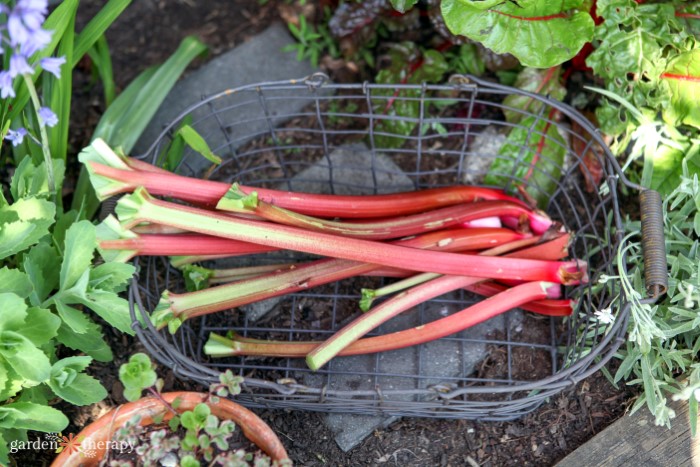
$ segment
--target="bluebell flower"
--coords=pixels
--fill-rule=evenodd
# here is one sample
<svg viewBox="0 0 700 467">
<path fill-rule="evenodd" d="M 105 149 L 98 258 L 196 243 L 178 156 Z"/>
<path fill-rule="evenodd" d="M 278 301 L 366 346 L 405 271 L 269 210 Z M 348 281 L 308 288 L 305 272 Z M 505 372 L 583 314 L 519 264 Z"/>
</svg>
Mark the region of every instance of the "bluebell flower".
<svg viewBox="0 0 700 467">
<path fill-rule="evenodd" d="M 10 97 L 12 98 L 16 96 L 13 88 L 13 78 L 11 77 L 9 72 L 5 71 L 0 71 L 0 98 L 4 99 Z"/>
<path fill-rule="evenodd" d="M 26 57 L 20 54 L 15 54 L 11 56 L 10 60 L 9 75 L 13 78 L 19 75 L 28 74 L 33 74 L 34 70 L 28 63 Z"/>
<path fill-rule="evenodd" d="M 58 119 L 54 112 L 50 108 L 46 107 L 41 107 L 38 112 L 38 114 L 41 120 L 46 126 L 51 127 L 55 126 L 58 122 Z"/>
<path fill-rule="evenodd" d="M 51 73 L 58 79 L 60 79 L 60 74 L 61 70 L 60 68 L 66 61 L 65 57 L 49 57 L 41 59 L 40 64 L 43 69 L 47 72 Z"/>
<path fill-rule="evenodd" d="M 48 11 L 48 4 L 47 0 L 20 0 L 8 15 L 7 29 L 10 37 L 10 44 L 14 47 L 19 46 L 22 54 L 26 56 L 30 56 L 50 43 L 52 33 L 41 28 L 45 20 L 46 15 Z"/>
<path fill-rule="evenodd" d="M 5 139 L 11 142 L 13 146 L 17 146 L 22 144 L 24 138 L 27 134 L 26 129 L 20 128 L 15 131 L 11 129 L 9 129 Z"/>
</svg>

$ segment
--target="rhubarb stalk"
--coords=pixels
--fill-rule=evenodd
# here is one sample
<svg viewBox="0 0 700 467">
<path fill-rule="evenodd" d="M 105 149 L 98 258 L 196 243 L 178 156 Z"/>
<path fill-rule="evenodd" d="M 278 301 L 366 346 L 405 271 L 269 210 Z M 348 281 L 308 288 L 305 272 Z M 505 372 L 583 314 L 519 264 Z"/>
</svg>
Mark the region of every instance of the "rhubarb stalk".
<svg viewBox="0 0 700 467">
<path fill-rule="evenodd" d="M 260 300 L 288 293 L 367 273 L 382 266 L 374 264 L 337 259 L 323 259 L 296 266 L 295 269 L 279 273 L 274 273 L 234 283 L 183 294 L 177 294 L 165 291 L 151 318 L 155 326 L 159 329 L 167 325 L 172 332 L 185 320 L 193 317 L 241 306 Z M 408 249 L 417 248 L 444 251 L 458 251 L 466 249 L 484 247 L 521 239 L 524 235 L 505 229 L 478 229 L 474 228 L 440 231 L 398 241 L 394 243 Z"/>
<path fill-rule="evenodd" d="M 195 232 L 284 249 L 304 252 L 317 255 L 408 269 L 420 272 L 433 272 L 445 274 L 531 281 L 541 280 L 566 284 L 576 284 L 585 279 L 585 261 L 556 262 L 456 254 L 436 251 L 432 252 L 353 238 L 343 238 L 319 232 L 311 232 L 289 226 L 275 225 L 247 219 L 237 219 L 194 208 L 152 198 L 144 188 L 140 188 L 119 200 L 116 210 L 123 226 L 128 227 L 144 222 L 154 222 Z"/>
<path fill-rule="evenodd" d="M 558 299 L 562 293 L 559 285 L 546 282 L 530 282 L 510 288 L 447 317 L 413 328 L 384 335 L 360 339 L 342 351 L 338 356 L 345 356 L 380 352 L 398 349 L 427 342 L 454 334 L 509 310 L 533 301 L 547 299 Z M 321 342 L 302 342 L 268 341 L 249 339 L 232 340 L 212 333 L 204 348 L 205 354 L 215 357 L 247 355 L 302 358 L 319 346 Z"/>
</svg>

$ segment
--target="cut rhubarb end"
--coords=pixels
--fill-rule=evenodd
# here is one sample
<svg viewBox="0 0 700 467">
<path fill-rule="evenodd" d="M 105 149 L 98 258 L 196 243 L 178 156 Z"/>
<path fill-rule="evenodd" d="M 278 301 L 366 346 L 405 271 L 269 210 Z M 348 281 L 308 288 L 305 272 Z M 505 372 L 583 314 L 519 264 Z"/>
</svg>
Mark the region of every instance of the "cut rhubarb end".
<svg viewBox="0 0 700 467">
<path fill-rule="evenodd" d="M 103 259 L 107 262 L 113 261 L 116 262 L 126 262 L 133 258 L 138 252 L 135 250 L 125 250 L 121 249 L 117 250 L 103 248 L 101 243 L 115 240 L 139 238 L 136 234 L 127 229 L 123 228 L 117 219 L 112 215 L 109 216 L 96 226 L 96 235 L 98 242 L 98 250 Z"/>
<path fill-rule="evenodd" d="M 587 262 L 582 260 L 574 260 L 571 265 L 560 268 L 559 275 L 562 284 L 567 285 L 572 285 L 585 284 L 589 282 L 589 278 L 587 272 Z"/>
<path fill-rule="evenodd" d="M 235 355 L 239 344 L 235 341 L 228 339 L 227 338 L 211 332 L 209 338 L 205 344 L 203 349 L 205 354 L 215 357 L 223 357 Z"/>
<path fill-rule="evenodd" d="M 257 191 L 252 191 L 247 194 L 242 191 L 237 183 L 234 183 L 226 193 L 219 201 L 216 206 L 216 209 L 226 211 L 242 213 L 249 213 L 257 208 L 259 203 L 258 195 Z"/>
<path fill-rule="evenodd" d="M 91 184 L 99 201 L 103 201 L 115 195 L 130 191 L 131 191 L 132 187 L 129 183 L 118 181 L 102 175 L 98 174 L 95 169 L 92 162 L 87 162 L 85 166 L 88 172 Z"/>
<path fill-rule="evenodd" d="M 560 299 L 562 296 L 562 289 L 560 284 L 553 283 L 549 282 L 541 282 L 542 290 L 546 295 L 547 299 Z"/>
<path fill-rule="evenodd" d="M 169 297 L 170 292 L 166 289 L 161 295 L 160 301 L 151 315 L 151 321 L 155 328 L 159 330 L 169 325 L 170 321 L 176 319 L 176 312 L 171 308 L 172 304 Z"/>
<path fill-rule="evenodd" d="M 105 141 L 100 138 L 97 138 L 88 146 L 82 150 L 78 156 L 79 161 L 84 164 L 88 164 L 88 162 L 95 162 L 115 168 L 123 170 L 133 170 L 125 161 L 123 157 L 121 157 L 108 146 Z"/>
<path fill-rule="evenodd" d="M 124 196 L 118 201 L 115 211 L 121 222 L 122 227 L 128 229 L 146 220 L 143 217 L 141 213 L 143 208 L 150 203 L 153 198 L 151 196 L 144 187 L 138 187 L 132 194 Z"/>
</svg>

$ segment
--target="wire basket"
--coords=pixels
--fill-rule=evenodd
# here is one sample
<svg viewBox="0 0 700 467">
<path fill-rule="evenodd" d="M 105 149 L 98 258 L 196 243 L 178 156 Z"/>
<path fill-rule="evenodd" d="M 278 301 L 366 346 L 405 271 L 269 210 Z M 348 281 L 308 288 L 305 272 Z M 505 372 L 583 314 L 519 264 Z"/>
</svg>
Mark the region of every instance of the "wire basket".
<svg viewBox="0 0 700 467">
<path fill-rule="evenodd" d="M 513 309 L 484 332 L 467 331 L 417 347 L 373 355 L 336 358 L 317 373 L 307 369 L 303 360 L 241 357 L 210 359 L 202 351 L 209 332 L 224 334 L 231 329 L 244 336 L 296 340 L 329 336 L 355 315 L 363 279 L 347 280 L 283 297 L 271 304 L 272 316 L 254 321 L 250 310 L 229 311 L 188 321 L 173 335 L 156 331 L 148 318 L 163 290 L 184 291 L 182 276 L 164 257 L 138 258 L 138 274 L 128 291 L 135 330 L 149 352 L 178 376 L 209 385 L 227 368 L 246 379 L 237 401 L 248 406 L 362 414 L 503 420 L 519 417 L 537 408 L 544 400 L 602 368 L 622 343 L 630 308 L 616 281 L 599 284 L 600 277 L 616 275 L 615 259 L 624 235 L 617 195 L 619 181 L 638 189 L 628 182 L 594 127 L 574 109 L 550 98 L 460 75 L 445 85 L 332 84 L 320 73 L 301 80 L 255 84 L 221 92 L 192 106 L 170 124 L 142 158 L 161 165 L 178 127 L 184 122 L 194 127 L 225 162 L 216 167 L 189 149 L 175 171 L 184 174 L 271 188 L 344 194 L 373 194 L 477 182 L 496 167 L 493 161 L 505 157 L 483 145 L 516 128 L 523 136 L 516 161 L 500 174 L 508 191 L 517 195 L 519 186 L 549 195 L 545 212 L 575 233 L 570 256 L 589 261 L 590 283 L 566 291 L 579 302 L 570 318 L 535 317 Z M 439 297 L 380 327 L 379 334 L 422 323 L 463 308 L 479 299 L 464 292 Z M 586 180 L 592 167 L 601 172 L 604 189 L 586 190 Z M 530 100 L 525 112 L 503 102 L 507 96 Z M 563 160 L 549 159 L 541 141 L 566 154 Z M 658 224 L 661 203 L 652 197 L 653 208 L 643 207 Z M 606 323 L 593 313 L 610 307 L 615 319 Z M 505 112 L 520 114 L 517 124 L 503 118 Z M 255 261 L 281 262 L 279 257 L 269 256 Z M 137 313 L 147 322 L 144 328 L 136 324 Z M 664 291 L 657 281 L 654 292 Z M 536 151 L 539 162 L 531 164 Z"/>
</svg>

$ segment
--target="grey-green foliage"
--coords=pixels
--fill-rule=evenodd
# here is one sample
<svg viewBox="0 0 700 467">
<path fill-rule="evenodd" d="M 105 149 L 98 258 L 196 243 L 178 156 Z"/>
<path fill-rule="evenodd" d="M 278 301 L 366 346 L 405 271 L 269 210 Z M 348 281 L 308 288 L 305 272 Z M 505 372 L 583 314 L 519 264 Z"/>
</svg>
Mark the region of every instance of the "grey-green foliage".
<svg viewBox="0 0 700 467">
<path fill-rule="evenodd" d="M 0 338 L 0 464 L 8 461 L 6 442 L 27 440 L 26 430 L 61 431 L 68 425 L 68 418 L 47 403 L 57 396 L 75 405 L 88 405 L 103 399 L 107 394 L 101 383 L 84 372 L 93 359 L 107 361 L 112 359 L 111 351 L 103 339 L 99 325 L 95 323 L 86 308 L 92 309 L 107 322 L 125 332 L 131 333 L 128 303 L 118 295 L 134 273 L 133 266 L 120 263 L 105 263 L 92 268 L 92 262 L 97 244 L 94 225 L 86 220 L 72 222 L 80 218 L 76 212 L 61 213 L 50 199 L 43 162 L 37 166 L 27 156 L 16 169 L 10 185 L 10 200 L 0 195 Z M 59 343 L 88 354 L 58 359 L 55 348 Z M 62 169 L 62 161 L 53 161 Z"/>
<path fill-rule="evenodd" d="M 631 243 L 627 249 L 627 262 L 630 266 L 629 274 L 618 278 L 632 300 L 631 317 L 629 328 L 630 338 L 618 354 L 622 362 L 615 376 L 615 381 L 626 380 L 627 384 L 642 385 L 642 394 L 633 407 L 633 412 L 646 405 L 656 418 L 656 423 L 669 425 L 675 414 L 668 406 L 668 398 L 687 400 L 690 405 L 690 418 L 692 433 L 696 432 L 698 401 L 700 397 L 700 361 L 697 356 L 700 349 L 700 254 L 699 246 L 700 230 L 700 185 L 697 174 L 689 178 L 686 171 L 679 186 L 664 200 L 666 249 L 669 266 L 669 290 L 656 304 L 641 304 L 639 300 L 644 289 L 642 252 L 640 243 Z M 639 222 L 628 222 L 626 230 L 636 232 L 640 229 Z"/>
</svg>

